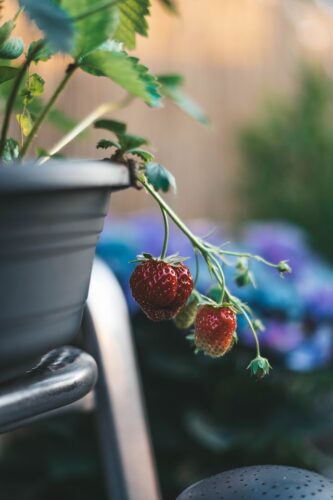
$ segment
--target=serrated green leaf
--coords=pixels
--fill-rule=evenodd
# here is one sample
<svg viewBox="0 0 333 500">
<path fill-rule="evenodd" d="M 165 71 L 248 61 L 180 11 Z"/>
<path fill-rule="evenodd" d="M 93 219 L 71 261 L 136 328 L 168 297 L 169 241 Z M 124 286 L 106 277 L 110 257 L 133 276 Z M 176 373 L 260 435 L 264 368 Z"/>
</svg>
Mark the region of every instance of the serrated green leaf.
<svg viewBox="0 0 333 500">
<path fill-rule="evenodd" d="M 161 99 L 159 92 L 159 84 L 156 78 L 149 73 L 147 68 L 139 63 L 137 58 L 131 57 L 122 50 L 121 44 L 110 42 L 91 52 L 81 59 L 80 66 L 85 72 L 98 76 L 104 76 L 111 79 L 131 94 L 140 98 L 152 106 L 159 106 Z"/>
<path fill-rule="evenodd" d="M 43 95 L 45 82 L 44 80 L 41 76 L 36 73 L 33 73 L 29 78 L 29 88 L 34 98 L 35 97 Z"/>
<path fill-rule="evenodd" d="M 119 22 L 115 31 L 113 38 L 123 43 L 129 49 L 134 49 L 136 45 L 135 35 L 137 33 L 143 36 L 147 36 L 148 30 L 148 24 L 145 17 L 150 15 L 150 0 L 123 0 L 117 7 L 119 15 Z"/>
<path fill-rule="evenodd" d="M 31 43 L 28 49 L 28 57 L 30 58 L 31 55 L 35 50 L 37 46 L 40 46 L 40 48 L 34 56 L 32 60 L 36 63 L 40 61 L 44 62 L 49 60 L 56 52 L 47 42 L 41 39 L 40 40 L 34 41 Z M 41 43 L 44 42 L 46 43 Z"/>
<path fill-rule="evenodd" d="M 16 119 L 21 129 L 22 133 L 24 136 L 28 136 L 32 129 L 33 125 L 31 118 L 28 114 L 17 114 L 16 117 Z"/>
<path fill-rule="evenodd" d="M 10 20 L 3 24 L 0 28 L 0 45 L 1 47 L 4 43 L 10 36 L 15 27 L 15 22 L 12 20 Z"/>
<path fill-rule="evenodd" d="M 73 21 L 66 11 L 63 9 L 52 0 L 19 0 L 20 5 L 24 8 L 30 18 L 36 23 L 40 30 L 44 32 L 47 40 L 54 49 L 61 52 L 67 53 L 71 51 L 73 44 L 74 30 Z"/>
<path fill-rule="evenodd" d="M 0 48 L 0 58 L 5 59 L 15 59 L 21 56 L 24 50 L 24 44 L 22 39 L 20 38 L 13 37 L 5 41 Z"/>
<path fill-rule="evenodd" d="M 148 180 L 153 186 L 157 191 L 161 189 L 164 192 L 168 192 L 172 187 L 176 192 L 176 183 L 175 178 L 170 171 L 165 168 L 165 167 L 158 163 L 148 163 L 146 166 L 146 175 Z"/>
<path fill-rule="evenodd" d="M 118 11 L 116 7 L 109 7 L 93 14 L 77 22 L 75 26 L 75 36 L 72 54 L 77 58 L 82 56 L 95 49 L 111 37 L 115 30 L 119 20 Z M 101 4 L 101 0 L 61 0 L 61 5 L 73 18 L 95 5 Z"/>
<path fill-rule="evenodd" d="M 11 138 L 8 138 L 5 143 L 5 144 L 2 156 L 1 161 L 6 164 L 11 162 L 19 157 L 19 145 L 17 141 Z"/>
<path fill-rule="evenodd" d="M 179 75 L 159 75 L 158 80 L 161 85 L 161 94 L 173 101 L 177 106 L 190 116 L 196 120 L 204 125 L 209 125 L 209 120 L 207 116 L 199 105 L 193 100 L 183 92 L 182 88 L 183 82 L 183 78 Z"/>
<path fill-rule="evenodd" d="M 15 78 L 19 70 L 18 68 L 6 66 L 0 66 L 0 84 Z"/>
<path fill-rule="evenodd" d="M 128 151 L 131 149 L 138 148 L 143 145 L 148 145 L 149 141 L 145 138 L 140 136 L 127 134 L 123 134 L 118 137 L 121 147 L 122 151 Z"/>
<path fill-rule="evenodd" d="M 34 98 L 42 95 L 44 91 L 44 87 L 45 83 L 44 79 L 40 76 L 34 72 L 27 80 L 25 88 L 21 91 L 20 95 L 22 96 L 23 103 L 25 106 L 30 105 Z"/>
<path fill-rule="evenodd" d="M 145 150 L 139 149 L 129 149 L 128 152 L 134 155 L 138 156 L 145 162 L 152 162 L 154 159 L 154 155 L 150 152 Z"/>
<path fill-rule="evenodd" d="M 118 149 L 120 149 L 120 145 L 116 142 L 108 140 L 103 139 L 99 141 L 96 147 L 98 148 L 96 149 L 107 149 L 111 147 L 115 147 Z"/>
<path fill-rule="evenodd" d="M 104 129 L 112 132 L 116 135 L 120 135 L 125 134 L 127 128 L 126 124 L 118 121 L 106 119 L 103 119 L 99 120 L 94 123 L 94 127 L 100 129 Z"/>
</svg>

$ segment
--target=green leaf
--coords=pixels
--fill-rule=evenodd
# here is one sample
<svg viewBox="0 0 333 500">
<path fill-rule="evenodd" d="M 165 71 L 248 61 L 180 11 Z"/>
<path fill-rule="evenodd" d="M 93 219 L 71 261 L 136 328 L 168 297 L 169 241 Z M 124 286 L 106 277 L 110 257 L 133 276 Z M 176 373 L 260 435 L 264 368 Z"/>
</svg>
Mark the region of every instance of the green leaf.
<svg viewBox="0 0 333 500">
<path fill-rule="evenodd" d="M 96 149 L 107 149 L 113 147 L 120 149 L 120 145 L 116 142 L 108 140 L 103 139 L 99 141 L 96 147 L 98 148 Z"/>
<path fill-rule="evenodd" d="M 162 75 L 158 77 L 158 80 L 161 85 L 161 94 L 170 99 L 181 109 L 190 116 L 196 120 L 204 125 L 209 125 L 209 120 L 207 116 L 199 105 L 184 93 L 181 88 L 183 84 L 183 78 L 179 75 Z"/>
<path fill-rule="evenodd" d="M 104 76 L 111 79 L 131 94 L 140 98 L 151 106 L 159 106 L 161 98 L 159 91 L 159 84 L 156 78 L 149 73 L 146 67 L 138 63 L 138 59 L 130 56 L 122 50 L 122 45 L 114 42 L 110 42 L 103 45 L 98 49 L 90 53 L 81 59 L 80 66 L 85 72 L 98 76 Z"/>
<path fill-rule="evenodd" d="M 118 121 L 106 119 L 102 119 L 97 121 L 94 123 L 95 128 L 102 129 L 104 129 L 112 132 L 116 135 L 121 135 L 125 134 L 127 128 L 126 124 Z"/>
<path fill-rule="evenodd" d="M 19 70 L 19 68 L 12 67 L 6 66 L 0 66 L 0 84 L 4 82 L 8 81 L 16 77 L 17 74 Z"/>
<path fill-rule="evenodd" d="M 33 73 L 29 78 L 29 87 L 30 91 L 33 96 L 34 97 L 43 95 L 45 82 L 44 80 L 41 76 L 36 73 Z"/>
<path fill-rule="evenodd" d="M 148 163 L 146 166 L 146 175 L 148 180 L 158 192 L 159 188 L 164 192 L 168 192 L 172 187 L 176 192 L 176 184 L 175 177 L 165 167 L 158 163 Z"/>
<path fill-rule="evenodd" d="M 90 15 L 76 23 L 75 28 L 76 29 L 74 45 L 72 53 L 75 57 L 80 57 L 95 49 L 110 38 L 115 29 L 119 19 L 118 12 L 115 7 L 109 7 Z M 101 0 L 61 0 L 61 6 L 73 17 L 77 16 L 88 9 L 96 6 L 101 3 Z"/>
<path fill-rule="evenodd" d="M 0 28 L 0 45 L 1 47 L 4 43 L 10 36 L 15 27 L 15 22 L 12 20 L 10 20 L 2 25 Z"/>
<path fill-rule="evenodd" d="M 57 51 L 66 53 L 70 52 L 73 45 L 74 30 L 73 21 L 66 11 L 63 9 L 52 0 L 19 0 L 20 5 L 24 8 L 28 15 L 37 25 L 40 30 L 44 32 L 46 38 L 52 47 Z"/>
<path fill-rule="evenodd" d="M 154 156 L 151 152 L 141 149 L 129 149 L 127 152 L 140 157 L 144 162 L 151 162 L 154 160 Z"/>
<path fill-rule="evenodd" d="M 134 49 L 136 45 L 135 34 L 137 33 L 143 36 L 147 36 L 148 32 L 148 24 L 145 16 L 150 16 L 150 0 L 124 0 L 118 5 L 119 21 L 117 28 L 113 36 L 113 38 L 123 43 L 129 49 Z"/>
<path fill-rule="evenodd" d="M 19 145 L 17 141 L 11 138 L 7 139 L 6 140 L 1 160 L 2 160 L 3 163 L 9 163 L 19 157 Z"/>
<path fill-rule="evenodd" d="M 32 102 L 34 98 L 42 95 L 44 91 L 44 87 L 45 83 L 44 79 L 40 76 L 34 72 L 28 79 L 26 83 L 26 87 L 22 90 L 20 94 L 23 99 L 23 104 L 26 106 Z"/>
<path fill-rule="evenodd" d="M 165 7 L 172 13 L 174 14 L 178 14 L 178 8 L 176 2 L 173 0 L 160 0 L 160 1 L 163 5 Z"/>
<path fill-rule="evenodd" d="M 131 149 L 138 148 L 143 145 L 147 145 L 150 143 L 149 142 L 146 138 L 139 136 L 127 134 L 123 134 L 118 136 L 122 151 L 128 151 Z"/>
<path fill-rule="evenodd" d="M 40 62 L 38 61 L 43 61 L 43 62 L 47 61 L 55 54 L 55 50 L 45 41 L 41 39 L 40 39 L 36 41 L 33 41 L 30 45 L 28 49 L 28 57 L 30 57 L 32 53 L 33 52 L 34 52 L 37 46 L 40 46 L 40 48 L 34 56 L 32 60 L 36 63 Z M 43 42 L 45 43 L 40 43 Z"/>
<path fill-rule="evenodd" d="M 28 136 L 32 129 L 33 125 L 32 121 L 29 115 L 27 114 L 17 114 L 16 117 L 18 123 L 24 136 Z"/>
<path fill-rule="evenodd" d="M 20 38 L 13 37 L 5 41 L 0 48 L 0 58 L 5 59 L 15 59 L 21 56 L 24 50 L 24 44 L 22 39 Z"/>
</svg>

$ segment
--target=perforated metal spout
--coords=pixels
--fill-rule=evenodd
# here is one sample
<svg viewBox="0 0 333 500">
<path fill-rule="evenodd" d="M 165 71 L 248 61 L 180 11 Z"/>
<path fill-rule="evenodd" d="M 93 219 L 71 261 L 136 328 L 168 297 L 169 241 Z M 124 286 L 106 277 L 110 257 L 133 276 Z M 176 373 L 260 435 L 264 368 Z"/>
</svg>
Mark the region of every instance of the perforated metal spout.
<svg viewBox="0 0 333 500">
<path fill-rule="evenodd" d="M 333 500 L 333 481 L 313 472 L 292 467 L 263 465 L 265 466 L 259 466 L 245 467 L 224 472 L 201 481 L 191 486 L 178 496 L 176 500 Z"/>
</svg>

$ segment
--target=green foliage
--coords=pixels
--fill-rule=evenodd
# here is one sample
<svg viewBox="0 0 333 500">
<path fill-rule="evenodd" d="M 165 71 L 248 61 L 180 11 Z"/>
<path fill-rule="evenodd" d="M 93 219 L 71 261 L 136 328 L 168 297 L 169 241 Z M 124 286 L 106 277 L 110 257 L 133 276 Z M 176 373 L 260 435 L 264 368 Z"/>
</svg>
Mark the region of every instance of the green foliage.
<svg viewBox="0 0 333 500">
<path fill-rule="evenodd" d="M 149 141 L 145 138 L 140 136 L 127 134 L 118 134 L 119 141 L 121 146 L 122 151 L 128 151 L 139 148 L 140 146 L 149 144 Z"/>
<path fill-rule="evenodd" d="M 184 81 L 182 75 L 173 74 L 168 75 L 162 75 L 158 76 L 158 80 L 161 85 L 161 93 L 172 101 L 181 109 L 190 116 L 199 122 L 204 125 L 209 125 L 209 120 L 208 118 L 199 105 L 195 102 L 183 92 L 182 88 Z"/>
<path fill-rule="evenodd" d="M 80 64 L 81 69 L 90 74 L 97 76 L 103 76 L 111 79 L 126 90 L 131 94 L 140 98 L 152 106 L 159 106 L 161 97 L 159 93 L 159 85 L 157 79 L 149 73 L 147 68 L 139 63 L 137 58 L 131 57 L 122 49 L 122 45 L 111 41 L 110 43 L 104 44 L 98 49 L 89 53 L 81 59 Z"/>
<path fill-rule="evenodd" d="M 129 49 L 134 49 L 136 45 L 135 38 L 135 34 L 137 33 L 143 36 L 147 36 L 148 30 L 148 24 L 145 17 L 150 15 L 149 6 L 150 8 L 150 0 L 124 0 L 117 5 L 119 16 L 119 22 L 113 36 L 115 40 L 123 42 L 125 47 Z"/>
<path fill-rule="evenodd" d="M 46 121 L 57 128 L 59 130 L 65 133 L 72 129 L 77 125 L 77 121 L 69 116 L 65 113 L 56 107 L 51 109 L 46 118 Z M 29 103 L 29 111 L 32 117 L 34 117 L 39 114 L 42 110 L 45 104 L 40 97 L 35 97 L 32 102 Z M 0 86 L 0 105 L 5 103 L 7 101 L 10 90 L 10 82 L 6 82 Z M 26 80 L 24 84 L 15 100 L 14 106 L 14 110 L 21 113 L 22 107 L 22 98 L 24 95 L 24 91 L 26 84 Z M 1 75 L 1 69 L 0 72 Z"/>
<path fill-rule="evenodd" d="M 113 147 L 117 148 L 115 149 L 120 149 L 120 144 L 114 141 L 112 141 L 103 139 L 99 141 L 96 147 L 98 148 L 96 149 L 107 149 Z"/>
<path fill-rule="evenodd" d="M 29 113 L 22 113 L 16 115 L 16 118 L 19 125 L 22 133 L 24 136 L 28 136 L 32 129 L 33 125 L 33 123 L 31 117 Z"/>
<path fill-rule="evenodd" d="M 45 82 L 41 76 L 35 73 L 28 78 L 25 88 L 21 92 L 21 94 L 24 106 L 28 105 L 32 102 L 34 98 L 43 95 Z"/>
<path fill-rule="evenodd" d="M 24 44 L 22 38 L 12 37 L 4 42 L 1 46 L 0 49 L 0 58 L 3 59 L 15 59 L 21 56 L 24 50 Z"/>
<path fill-rule="evenodd" d="M 0 45 L 1 47 L 10 36 L 15 27 L 15 22 L 12 20 L 5 22 L 0 28 Z"/>
<path fill-rule="evenodd" d="M 96 121 L 94 124 L 95 128 L 107 130 L 114 133 L 114 134 L 118 136 L 119 135 L 125 134 L 127 128 L 126 124 L 118 121 L 107 119 L 103 119 Z"/>
<path fill-rule="evenodd" d="M 178 9 L 177 4 L 174 0 L 160 0 L 160 1 L 164 7 L 165 6 L 171 13 L 176 14 L 178 13 Z"/>
<path fill-rule="evenodd" d="M 11 138 L 10 138 L 6 140 L 4 150 L 1 158 L 2 162 L 6 164 L 18 158 L 19 154 L 19 145 L 17 141 Z"/>
<path fill-rule="evenodd" d="M 32 52 L 33 54 L 38 46 L 40 48 L 39 49 L 34 55 L 32 59 L 33 62 L 37 63 L 41 61 L 45 62 L 49 60 L 54 54 L 55 52 L 49 44 L 45 40 L 39 39 L 41 40 L 34 41 L 31 43 L 28 49 L 28 57 L 30 58 L 32 54 Z"/>
<path fill-rule="evenodd" d="M 332 259 L 333 251 L 333 233 L 329 230 L 333 216 L 332 190 L 333 182 L 333 87 L 331 79 L 320 69 L 312 67 L 306 67 L 302 70 L 298 92 L 290 98 L 271 100 L 254 122 L 242 128 L 239 135 L 239 142 L 242 160 L 242 171 L 240 189 L 240 194 L 245 211 L 243 216 L 264 219 L 283 219 L 300 225 L 308 231 L 314 245 Z"/>
<path fill-rule="evenodd" d="M 116 135 L 117 141 L 103 139 L 98 142 L 97 147 L 99 149 L 115 148 L 115 153 L 110 156 L 118 161 L 127 162 L 129 154 L 137 156 L 144 163 L 154 160 L 154 155 L 148 151 L 140 148 L 140 146 L 149 144 L 149 141 L 145 138 L 141 136 L 129 134 L 126 134 L 127 125 L 123 123 L 113 120 L 105 119 L 95 121 L 95 128 L 106 130 Z"/>
<path fill-rule="evenodd" d="M 82 56 L 95 49 L 108 40 L 114 31 L 118 22 L 118 13 L 115 7 L 109 7 L 82 19 L 75 24 L 75 39 L 72 51 L 72 54 L 77 58 Z M 91 7 L 101 4 L 101 0 L 61 0 L 61 6 L 74 18 Z"/>
<path fill-rule="evenodd" d="M 164 192 L 168 192 L 172 187 L 176 192 L 176 181 L 174 177 L 169 170 L 168 170 L 162 165 L 158 163 L 148 163 L 146 166 L 146 176 L 148 180 L 153 186 L 157 191 L 161 190 Z"/>
<path fill-rule="evenodd" d="M 46 38 L 54 50 L 62 52 L 70 52 L 73 44 L 74 28 L 72 20 L 68 13 L 53 1 L 51 0 L 43 0 L 42 2 L 39 0 L 20 0 L 20 4 L 28 14 L 31 19 L 36 23 L 40 30 L 44 32 Z"/>
<path fill-rule="evenodd" d="M 144 163 L 150 162 L 154 160 L 154 155 L 150 152 L 146 150 L 144 150 L 140 148 L 132 148 L 134 149 L 130 149 L 129 152 L 130 153 L 137 156 L 142 159 Z"/>
<path fill-rule="evenodd" d="M 17 76 L 19 70 L 18 69 L 18 68 L 6 66 L 0 66 L 0 84 L 5 82 L 11 80 Z"/>
</svg>

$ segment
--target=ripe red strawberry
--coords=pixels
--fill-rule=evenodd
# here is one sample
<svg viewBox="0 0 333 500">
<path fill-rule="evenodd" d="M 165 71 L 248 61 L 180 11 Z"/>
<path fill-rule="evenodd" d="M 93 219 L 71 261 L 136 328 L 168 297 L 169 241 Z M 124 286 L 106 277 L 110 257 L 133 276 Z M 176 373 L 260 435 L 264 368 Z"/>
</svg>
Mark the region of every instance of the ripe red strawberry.
<svg viewBox="0 0 333 500">
<path fill-rule="evenodd" d="M 150 320 L 155 321 L 160 321 L 173 319 L 178 313 L 180 311 L 180 307 L 178 306 L 170 306 L 166 308 L 159 308 L 146 304 L 142 306 L 141 307 L 143 311 Z"/>
<path fill-rule="evenodd" d="M 180 262 L 174 265 L 164 261 L 152 259 L 147 259 L 137 266 L 130 279 L 130 284 L 133 296 L 147 316 L 154 321 L 159 321 L 172 318 L 176 316 L 180 309 L 187 301 L 193 290 L 193 281 L 189 269 Z"/>
<path fill-rule="evenodd" d="M 212 357 L 218 357 L 222 356 L 232 347 L 234 335 L 237 327 L 237 322 L 236 315 L 232 309 L 228 307 L 221 307 L 209 305 L 204 305 L 199 307 L 195 322 L 195 335 L 194 340 L 196 347 Z"/>
<path fill-rule="evenodd" d="M 172 268 L 175 270 L 177 276 L 178 284 L 176 296 L 171 305 L 177 305 L 180 307 L 184 306 L 188 300 L 193 290 L 193 280 L 190 272 L 187 266 L 181 263 L 180 263 Z"/>
<path fill-rule="evenodd" d="M 130 281 L 130 285 L 133 297 L 140 305 L 147 304 L 158 307 L 165 307 L 172 303 L 176 297 L 178 286 L 178 281 L 176 272 L 174 268 L 166 262 L 157 260 L 149 259 L 138 265 L 131 275 Z"/>
</svg>

